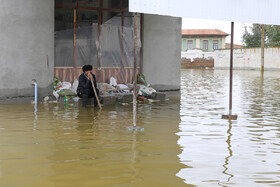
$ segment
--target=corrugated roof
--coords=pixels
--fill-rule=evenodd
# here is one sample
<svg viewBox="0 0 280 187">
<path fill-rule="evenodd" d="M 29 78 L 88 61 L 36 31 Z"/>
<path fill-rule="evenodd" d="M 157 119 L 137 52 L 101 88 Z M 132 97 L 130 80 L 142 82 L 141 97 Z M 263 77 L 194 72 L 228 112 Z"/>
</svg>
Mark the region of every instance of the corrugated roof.
<svg viewBox="0 0 280 187">
<path fill-rule="evenodd" d="M 216 20 L 220 20 L 233 22 L 250 23 L 254 23 L 270 25 L 280 25 L 280 18 L 279 14 L 280 0 L 213 0 L 209 1 L 205 0 L 143 0 L 129 0 L 129 12 L 136 12 L 140 13 L 162 15 L 167 16 L 187 18 L 203 19 Z"/>
<path fill-rule="evenodd" d="M 187 36 L 194 35 L 206 35 L 210 36 L 209 35 L 215 36 L 219 35 L 217 36 L 226 36 L 230 35 L 218 29 L 185 29 L 183 30 L 182 31 L 182 35 L 189 35 Z"/>
</svg>

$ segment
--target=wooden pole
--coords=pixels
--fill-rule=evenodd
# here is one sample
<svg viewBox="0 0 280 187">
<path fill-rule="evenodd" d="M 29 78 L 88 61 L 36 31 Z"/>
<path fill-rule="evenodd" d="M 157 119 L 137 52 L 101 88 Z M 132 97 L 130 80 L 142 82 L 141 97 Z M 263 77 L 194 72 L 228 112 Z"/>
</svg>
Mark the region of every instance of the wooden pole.
<svg viewBox="0 0 280 187">
<path fill-rule="evenodd" d="M 265 41 L 264 34 L 264 24 L 262 24 L 262 28 L 261 41 L 261 72 L 264 72 L 264 45 Z"/>
<path fill-rule="evenodd" d="M 133 125 L 135 128 L 136 124 L 136 99 L 137 95 L 136 90 L 137 92 L 136 88 L 137 84 L 137 13 L 134 13 L 134 76 L 133 93 Z"/>
<path fill-rule="evenodd" d="M 136 126 L 136 118 L 137 108 L 136 104 L 137 92 L 136 85 L 137 87 L 137 23 L 138 17 L 137 13 L 134 13 L 134 74 L 133 91 L 133 126 L 126 127 L 127 130 L 130 131 L 144 131 L 144 128 L 142 127 Z"/>
<path fill-rule="evenodd" d="M 144 18 L 143 13 L 141 13 L 140 20 L 140 39 L 141 43 L 140 56 L 140 73 L 143 73 L 143 24 Z"/>
<path fill-rule="evenodd" d="M 101 27 L 103 20 L 102 21 L 103 17 L 103 9 L 102 11 L 103 5 L 103 0 L 101 0 L 99 1 L 98 18 L 98 51 L 97 58 L 98 56 L 97 63 L 97 77 L 99 81 L 101 78 L 101 55 L 102 51 L 101 46 Z"/>
<path fill-rule="evenodd" d="M 77 36 L 76 38 L 77 30 L 77 9 L 75 6 L 74 11 L 74 29 L 73 44 L 73 58 L 74 74 L 74 80 L 77 76 L 77 46 L 76 48 L 77 42 Z"/>
<path fill-rule="evenodd" d="M 96 100 L 97 100 L 100 111 L 102 109 L 98 96 L 94 85 L 93 82 L 92 78 L 91 81 L 94 93 L 95 93 Z"/>
<path fill-rule="evenodd" d="M 125 72 L 124 65 L 125 61 L 124 46 L 124 11 L 121 12 L 121 72 L 122 76 L 120 77 L 122 77 L 124 82 L 126 82 L 125 77 Z M 120 3 L 121 11 L 123 7 L 122 4 L 123 4 L 122 0 L 120 0 Z"/>
</svg>

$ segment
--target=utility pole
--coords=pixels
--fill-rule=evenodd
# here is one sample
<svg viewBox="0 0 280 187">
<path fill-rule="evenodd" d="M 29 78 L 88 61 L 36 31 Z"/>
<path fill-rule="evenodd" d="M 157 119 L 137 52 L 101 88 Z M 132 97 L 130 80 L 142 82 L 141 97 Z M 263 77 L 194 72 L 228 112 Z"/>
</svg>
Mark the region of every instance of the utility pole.
<svg viewBox="0 0 280 187">
<path fill-rule="evenodd" d="M 265 41 L 264 34 L 264 24 L 262 24 L 262 28 L 261 41 L 261 72 L 264 72 L 264 45 Z"/>
<path fill-rule="evenodd" d="M 230 74 L 229 91 L 229 114 L 227 115 L 222 115 L 222 119 L 236 120 L 238 116 L 239 115 L 233 115 L 232 112 L 232 95 L 233 79 L 233 56 L 234 40 L 234 22 L 231 22 L 231 36 L 230 53 Z"/>
</svg>

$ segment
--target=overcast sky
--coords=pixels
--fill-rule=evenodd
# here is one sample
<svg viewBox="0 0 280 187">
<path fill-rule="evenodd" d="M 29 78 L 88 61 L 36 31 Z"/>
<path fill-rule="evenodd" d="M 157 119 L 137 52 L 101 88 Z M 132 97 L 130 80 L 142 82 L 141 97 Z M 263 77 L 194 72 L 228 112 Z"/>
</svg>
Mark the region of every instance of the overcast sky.
<svg viewBox="0 0 280 187">
<path fill-rule="evenodd" d="M 186 18 L 182 18 L 182 29 L 218 29 L 223 31 L 229 34 L 231 34 L 231 22 L 227 21 L 222 21 L 208 20 L 194 19 Z M 235 22 L 234 25 L 234 44 L 242 44 L 241 38 L 243 34 L 244 30 L 244 25 L 251 25 L 246 23 L 241 23 Z M 229 43 L 230 43 L 230 36 L 227 36 L 226 38 L 226 42 Z"/>
</svg>

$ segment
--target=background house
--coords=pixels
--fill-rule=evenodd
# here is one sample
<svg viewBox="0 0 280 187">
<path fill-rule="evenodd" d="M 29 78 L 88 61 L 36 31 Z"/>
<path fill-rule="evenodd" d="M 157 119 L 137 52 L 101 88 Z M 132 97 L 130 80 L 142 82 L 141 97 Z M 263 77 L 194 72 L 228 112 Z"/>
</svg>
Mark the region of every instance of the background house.
<svg viewBox="0 0 280 187">
<path fill-rule="evenodd" d="M 240 49 L 244 47 L 243 45 L 233 44 L 233 47 L 236 49 Z M 231 45 L 230 47 L 231 44 L 230 43 L 226 43 L 225 46 L 226 49 L 230 49 Z"/>
<path fill-rule="evenodd" d="M 182 30 L 182 51 L 192 50 L 195 49 L 200 49 L 203 51 L 208 52 L 212 52 L 216 49 L 223 49 L 226 47 L 225 43 L 225 39 L 229 34 L 226 33 L 218 29 L 184 29 L 186 30 Z"/>
</svg>

